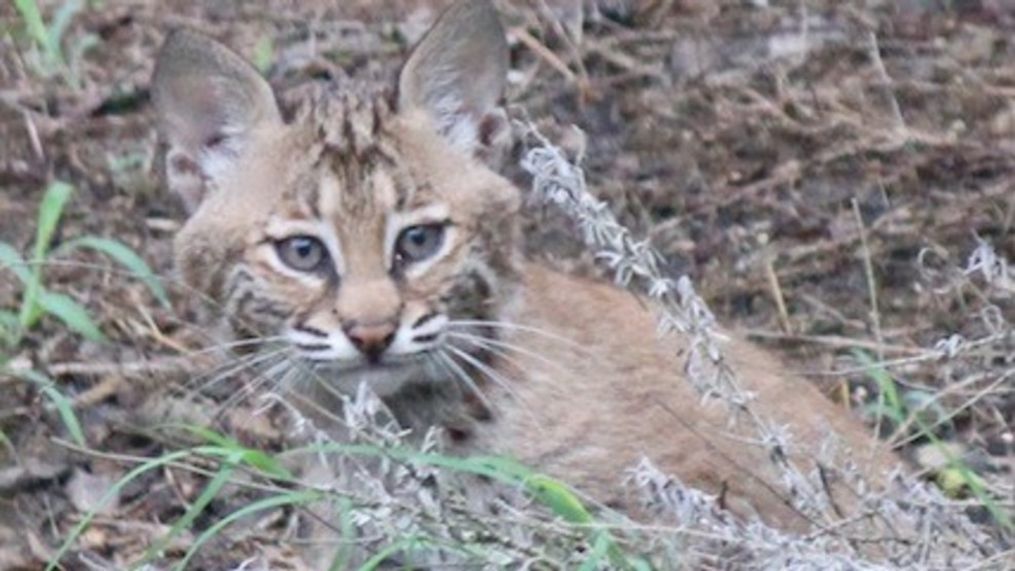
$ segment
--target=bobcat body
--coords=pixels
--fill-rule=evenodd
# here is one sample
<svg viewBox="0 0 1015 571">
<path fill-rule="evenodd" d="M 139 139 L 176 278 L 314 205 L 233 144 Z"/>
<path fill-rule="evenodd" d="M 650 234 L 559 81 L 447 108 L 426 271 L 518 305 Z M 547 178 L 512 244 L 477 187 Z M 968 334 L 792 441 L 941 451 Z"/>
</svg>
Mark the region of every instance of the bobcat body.
<svg viewBox="0 0 1015 571">
<path fill-rule="evenodd" d="M 168 148 L 166 172 L 169 184 L 193 211 L 176 240 L 177 263 L 186 281 L 221 303 L 228 318 L 246 332 L 284 340 L 300 366 L 311 371 L 297 392 L 322 411 L 340 406 L 339 396 L 366 382 L 406 424 L 421 432 L 429 423 L 445 426 L 451 451 L 501 453 L 562 479 L 602 502 L 636 513 L 635 501 L 621 490 L 627 471 L 644 456 L 686 483 L 715 494 L 723 506 L 740 515 L 757 514 L 770 524 L 801 529 L 811 525 L 780 489 L 778 471 L 746 427 L 729 425 L 729 410 L 721 403 L 706 404 L 682 376 L 689 341 L 678 335 L 659 336 L 648 304 L 607 284 L 561 274 L 525 259 L 518 248 L 520 191 L 486 165 L 504 126 L 497 109 L 508 67 L 507 46 L 495 11 L 485 0 L 461 0 L 449 9 L 414 51 L 402 70 L 396 89 L 366 94 L 347 90 L 324 90 L 286 123 L 266 82 L 244 61 L 221 45 L 192 32 L 178 31 L 166 41 L 155 72 L 152 93 Z M 843 447 L 869 459 L 875 482 L 894 462 L 861 427 L 807 383 L 787 373 L 772 357 L 730 334 L 721 348 L 746 389 L 755 395 L 754 411 L 793 433 L 792 461 L 805 471 L 815 467 L 827 435 L 836 434 Z"/>
</svg>

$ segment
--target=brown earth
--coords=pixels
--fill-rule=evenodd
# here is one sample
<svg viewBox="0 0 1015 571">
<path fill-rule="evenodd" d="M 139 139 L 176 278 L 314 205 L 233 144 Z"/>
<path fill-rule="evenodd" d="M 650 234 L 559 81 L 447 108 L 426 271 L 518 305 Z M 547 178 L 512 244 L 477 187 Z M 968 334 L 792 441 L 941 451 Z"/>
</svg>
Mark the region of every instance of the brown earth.
<svg viewBox="0 0 1015 571">
<path fill-rule="evenodd" d="M 569 125 L 583 129 L 589 184 L 635 232 L 651 237 L 674 273 L 688 273 L 717 314 L 780 353 L 846 407 L 869 408 L 878 389 L 853 356 L 858 349 L 888 361 L 903 393 L 925 407 L 940 437 L 950 442 L 1009 513 L 1015 501 L 1011 480 L 1015 464 L 1015 284 L 963 269 L 981 240 L 1009 261 L 1015 258 L 1015 12 L 1000 1 L 928 2 L 705 2 L 501 2 L 513 45 L 512 114 L 531 118 L 550 137 L 572 151 L 583 145 Z M 6 355 L 13 365 L 45 372 L 72 398 L 91 451 L 75 449 L 57 412 L 33 385 L 0 373 L 0 535 L 0 569 L 37 569 L 105 487 L 135 465 L 130 458 L 158 456 L 176 444 L 151 428 L 162 420 L 219 412 L 214 425 L 253 446 L 277 446 L 283 437 L 272 421 L 247 414 L 253 403 L 216 407 L 234 388 L 203 394 L 198 410 L 179 410 L 195 365 L 179 357 L 208 343 L 199 302 L 171 280 L 170 241 L 183 210 L 158 184 L 158 151 L 148 98 L 148 79 L 159 42 L 173 26 L 194 26 L 265 62 L 268 76 L 280 93 L 309 80 L 388 77 L 442 2 L 301 2 L 271 0 L 214 2 L 116 0 L 75 13 L 61 43 L 70 65 L 62 72 L 47 71 L 10 3 L 0 8 L 0 238 L 27 254 L 35 230 L 34 215 L 45 185 L 55 179 L 71 182 L 77 190 L 55 238 L 59 241 L 86 234 L 114 237 L 138 251 L 166 280 L 176 310 L 161 308 L 142 285 L 123 276 L 99 256 L 81 253 L 47 269 L 45 283 L 85 304 L 111 342 L 87 343 L 49 317 Z M 82 537 L 76 550 L 98 566 L 121 567 L 138 558 L 200 492 L 202 479 L 190 472 L 167 469 L 150 473 L 119 491 L 118 502 Z M 295 564 L 282 539 L 286 514 L 274 513 L 230 538 L 230 550 L 206 549 L 200 568 L 223 568 L 255 550 L 278 565 Z M 595 271 L 561 215 L 533 207 L 529 251 L 580 271 Z M 903 452 L 929 466 L 927 440 L 910 427 L 892 436 Z M 17 309 L 21 286 L 0 268 L 0 309 Z M 949 359 L 934 351 L 935 343 L 958 334 L 970 342 Z M 956 491 L 975 519 L 990 519 L 967 490 Z M 55 2 L 42 3 L 48 19 L 61 8 Z M 240 506 L 249 492 L 220 501 Z"/>
</svg>

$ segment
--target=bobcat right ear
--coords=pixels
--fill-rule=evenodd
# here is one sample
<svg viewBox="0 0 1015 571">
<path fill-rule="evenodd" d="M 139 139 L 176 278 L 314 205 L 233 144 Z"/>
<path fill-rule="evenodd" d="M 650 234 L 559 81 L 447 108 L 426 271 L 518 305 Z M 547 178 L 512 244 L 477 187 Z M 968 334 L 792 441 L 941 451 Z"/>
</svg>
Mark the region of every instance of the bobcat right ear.
<svg viewBox="0 0 1015 571">
<path fill-rule="evenodd" d="M 445 11 L 416 47 L 403 67 L 398 83 L 400 108 L 420 108 L 430 114 L 444 138 L 456 148 L 466 153 L 477 153 L 492 137 L 490 131 L 496 127 L 495 108 L 504 91 L 509 64 L 509 48 L 497 12 L 489 0 L 458 0 Z"/>
<path fill-rule="evenodd" d="M 170 146 L 166 159 L 166 174 L 169 188 L 180 195 L 189 211 L 196 209 L 202 199 L 206 180 L 221 176 L 241 153 L 252 130 L 267 123 L 283 123 L 270 86 L 249 63 L 223 45 L 198 33 L 186 30 L 177 30 L 170 34 L 163 45 L 156 63 L 151 86 L 151 91 L 160 129 Z"/>
</svg>

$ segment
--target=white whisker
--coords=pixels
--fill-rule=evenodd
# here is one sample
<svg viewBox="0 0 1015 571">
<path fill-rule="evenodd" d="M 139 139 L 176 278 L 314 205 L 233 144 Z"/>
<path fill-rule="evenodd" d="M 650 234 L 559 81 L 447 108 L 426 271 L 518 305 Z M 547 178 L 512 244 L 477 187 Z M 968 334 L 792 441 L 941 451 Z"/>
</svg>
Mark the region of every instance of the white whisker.
<svg viewBox="0 0 1015 571">
<path fill-rule="evenodd" d="M 481 336 L 459 332 L 447 332 L 446 335 L 465 341 L 485 350 L 489 351 L 511 362 L 524 371 L 524 367 L 521 367 L 519 362 L 508 355 L 506 350 L 510 350 L 522 355 L 528 356 L 541 361 L 559 371 L 565 372 L 569 370 L 560 364 L 542 355 L 514 344 Z"/>
<path fill-rule="evenodd" d="M 226 362 L 206 373 L 190 380 L 185 384 L 188 389 L 198 386 L 197 391 L 206 391 L 221 382 L 244 370 L 254 367 L 274 357 L 287 350 L 283 348 L 260 353 L 255 353 Z"/>
<path fill-rule="evenodd" d="M 521 401 L 521 397 L 517 393 L 511 386 L 511 382 L 480 360 L 459 348 L 449 345 L 445 348 L 477 369 L 511 395 Z"/>
<path fill-rule="evenodd" d="M 521 404 L 521 408 L 530 418 L 533 422 L 533 425 L 542 430 L 542 426 L 540 420 L 526 400 L 512 388 L 510 379 L 507 379 L 479 360 L 461 349 L 448 345 L 446 348 L 473 366 L 504 390 Z"/>
<path fill-rule="evenodd" d="M 535 327 L 503 321 L 475 320 L 453 320 L 448 322 L 448 328 L 450 329 L 456 326 L 475 327 L 487 327 L 521 331 L 534 334 L 569 345 L 573 348 L 587 354 L 592 354 L 589 350 L 576 341 Z"/>
<path fill-rule="evenodd" d="M 493 405 L 479 387 L 475 380 L 471 378 L 465 370 L 448 355 L 442 350 L 436 354 L 442 359 L 442 363 L 446 366 L 453 376 L 466 385 L 466 387 L 474 393 L 486 409 L 493 411 Z"/>
<path fill-rule="evenodd" d="M 186 351 L 181 354 L 187 357 L 195 357 L 222 350 L 253 346 L 260 344 L 266 344 L 284 340 L 284 336 L 272 336 L 270 337 L 261 337 L 245 339 L 222 343 L 206 346 L 198 350 Z"/>
<path fill-rule="evenodd" d="M 218 408 L 215 415 L 216 417 L 245 398 L 251 395 L 261 387 L 266 384 L 270 383 L 275 376 L 289 367 L 285 349 L 268 354 L 278 360 L 266 366 L 268 368 L 257 373 L 252 381 L 245 383 L 239 390 L 224 401 Z M 271 362 L 273 359 L 266 359 L 257 365 Z"/>
</svg>

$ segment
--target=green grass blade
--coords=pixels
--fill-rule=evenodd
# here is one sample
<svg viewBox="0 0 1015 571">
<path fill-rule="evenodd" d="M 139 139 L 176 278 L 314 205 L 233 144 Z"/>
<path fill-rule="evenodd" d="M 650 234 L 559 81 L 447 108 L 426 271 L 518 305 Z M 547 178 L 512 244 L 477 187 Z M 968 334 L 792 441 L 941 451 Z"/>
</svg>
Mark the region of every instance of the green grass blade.
<svg viewBox="0 0 1015 571">
<path fill-rule="evenodd" d="M 982 478 L 975 473 L 967 464 L 953 454 L 948 448 L 931 430 L 921 418 L 915 417 L 914 419 L 923 434 L 927 437 L 937 450 L 945 456 L 950 469 L 956 473 L 997 523 L 1008 532 L 1015 531 L 1015 524 L 1004 508 L 1000 506 L 986 489 Z"/>
<path fill-rule="evenodd" d="M 71 329 L 86 338 L 96 342 L 105 342 L 105 337 L 92 320 L 85 308 L 67 295 L 43 291 L 38 301 L 41 308 L 59 319 Z"/>
<path fill-rule="evenodd" d="M 64 542 L 53 556 L 46 567 L 46 571 L 54 571 L 60 567 L 60 562 L 81 535 L 88 527 L 97 514 L 99 510 L 115 497 L 119 495 L 123 488 L 145 473 L 182 460 L 195 452 L 186 450 L 167 454 L 144 463 L 132 470 L 113 485 L 99 501 L 96 507 L 84 516 L 81 520 L 68 534 Z"/>
<path fill-rule="evenodd" d="M 1015 530 L 1015 526 L 1010 517 L 998 504 L 986 489 L 981 478 L 960 459 L 952 454 L 917 411 L 912 417 L 921 435 L 927 438 L 945 457 L 951 470 L 960 478 L 999 525 L 1009 531 Z M 899 395 L 895 381 L 887 370 L 865 352 L 857 350 L 853 353 L 861 362 L 870 376 L 877 382 L 881 392 L 887 399 L 886 406 L 893 411 L 893 415 L 905 419 L 909 417 L 905 405 Z"/>
<path fill-rule="evenodd" d="M 937 399 L 931 394 L 925 391 L 915 390 L 909 390 L 902 395 L 905 408 L 914 416 L 918 416 L 920 420 L 928 424 L 928 429 L 937 433 L 939 428 L 954 428 L 952 417 Z"/>
<path fill-rule="evenodd" d="M 893 408 L 884 402 L 885 398 L 879 398 L 877 401 L 869 403 L 862 408 L 864 418 L 886 418 L 891 421 L 891 428 L 896 429 L 904 423 L 907 415 Z"/>
<path fill-rule="evenodd" d="M 523 486 L 538 500 L 567 521 L 578 524 L 589 524 L 593 519 L 578 497 L 563 483 L 533 471 L 513 460 L 495 456 L 451 457 L 438 454 L 426 453 L 404 448 L 386 448 L 368 445 L 328 443 L 329 444 L 311 446 L 292 451 L 288 453 L 303 453 L 314 452 L 335 453 L 355 456 L 386 457 L 401 461 L 419 463 L 448 469 L 459 472 L 485 476 L 503 483 Z"/>
<path fill-rule="evenodd" d="M 51 61 L 58 61 L 55 56 L 51 52 L 51 46 L 49 40 L 49 33 L 38 6 L 36 0 L 14 0 L 14 5 L 21 17 L 25 25 L 27 33 L 37 45 Z"/>
<path fill-rule="evenodd" d="M 341 571 L 347 568 L 349 560 L 351 557 L 357 531 L 353 517 L 353 509 L 352 502 L 347 498 L 343 497 L 338 500 L 339 506 L 339 513 L 341 518 L 340 525 L 340 530 L 342 541 L 341 545 L 332 562 L 329 567 L 329 571 Z"/>
<path fill-rule="evenodd" d="M 53 235 L 62 216 L 65 207 L 73 192 L 73 187 L 63 181 L 54 181 L 47 188 L 40 206 L 36 239 L 33 255 L 35 260 L 44 260 L 49 249 Z"/>
<path fill-rule="evenodd" d="M 83 8 L 83 2 L 80 0 L 64 0 L 54 14 L 47 36 L 47 40 L 58 57 L 60 62 L 63 63 L 61 44 L 64 35 L 74 17 Z"/>
<path fill-rule="evenodd" d="M 567 522 L 588 528 L 595 523 L 590 513 L 566 484 L 536 472 L 511 459 L 493 456 L 453 457 L 401 448 L 388 448 L 359 444 L 329 443 L 305 447 L 287 453 L 301 453 L 318 452 L 373 457 L 388 457 L 399 461 L 419 463 L 465 473 L 479 475 L 510 485 L 522 486 L 537 500 Z M 623 569 L 635 568 L 635 563 L 625 555 L 612 537 L 606 532 L 599 531 L 605 536 L 601 541 L 607 542 L 607 554 L 613 567 Z"/>
<path fill-rule="evenodd" d="M 31 273 L 31 278 L 27 285 L 23 299 L 20 318 L 22 327 L 27 330 L 33 326 L 43 314 L 39 306 L 39 299 L 43 292 L 41 275 L 43 264 L 45 260 L 54 234 L 66 204 L 73 192 L 73 188 L 69 184 L 59 181 L 55 181 L 48 186 L 41 202 L 38 217 L 35 243 L 33 249 Z"/>
<path fill-rule="evenodd" d="M 556 514 L 570 523 L 586 525 L 593 522 L 593 518 L 577 496 L 564 484 L 541 474 L 535 474 L 524 482 L 527 490 L 539 501 L 548 507 Z"/>
<path fill-rule="evenodd" d="M 123 243 L 115 240 L 92 236 L 85 236 L 68 242 L 60 247 L 54 254 L 67 252 L 79 248 L 88 248 L 99 252 L 109 257 L 124 267 L 145 284 L 155 297 L 164 307 L 169 308 L 170 304 L 168 296 L 161 282 L 145 261 L 134 251 Z"/>
<path fill-rule="evenodd" d="M 597 571 L 604 563 L 612 543 L 607 533 L 599 532 L 594 535 L 592 542 L 592 548 L 588 556 L 583 562 L 577 571 Z"/>
<path fill-rule="evenodd" d="M 29 369 L 23 370 L 5 370 L 14 377 L 20 378 L 35 385 L 55 407 L 66 429 L 76 443 L 83 448 L 87 447 L 84 432 L 74 410 L 72 401 L 61 392 L 50 378 L 40 372 Z"/>
<path fill-rule="evenodd" d="M 256 44 L 253 53 L 252 62 L 257 70 L 262 74 L 266 74 L 270 70 L 275 58 L 275 49 L 274 42 L 271 36 L 265 35 L 260 38 Z"/>
<path fill-rule="evenodd" d="M 52 386 L 41 387 L 42 392 L 51 400 L 56 407 L 63 423 L 75 442 L 83 448 L 88 448 L 83 431 L 74 411 L 72 401 L 57 390 Z"/>
<path fill-rule="evenodd" d="M 866 352 L 861 350 L 854 350 L 853 354 L 867 371 L 869 375 L 877 384 L 879 388 L 879 393 L 883 395 L 887 400 L 886 405 L 892 412 L 893 416 L 900 418 L 906 418 L 906 412 L 902 400 L 899 395 L 895 381 L 887 371 L 870 355 Z"/>
<path fill-rule="evenodd" d="M 20 326 L 18 316 L 12 312 L 4 310 L 0 310 L 0 343 L 12 348 L 16 343 Z M 0 369 L 4 365 L 0 360 Z"/>
<path fill-rule="evenodd" d="M 185 528 L 191 526 L 196 519 L 220 493 L 222 489 L 230 480 L 242 456 L 242 451 L 232 451 L 224 460 L 219 470 L 206 486 L 202 492 L 189 508 L 172 526 L 169 531 L 149 548 L 142 559 L 132 567 L 136 569 L 151 561 L 161 551 Z"/>
<path fill-rule="evenodd" d="M 26 285 L 31 281 L 31 273 L 29 270 L 28 265 L 17 250 L 8 243 L 0 241 L 0 270 L 8 270 L 15 274 L 16 277 Z"/>
<path fill-rule="evenodd" d="M 289 505 L 303 505 L 317 501 L 323 498 L 323 493 L 316 491 L 293 491 L 262 499 L 249 504 L 231 513 L 211 526 L 199 535 L 190 547 L 184 557 L 174 568 L 178 571 L 183 571 L 202 546 L 217 535 L 225 528 L 238 520 L 260 512 Z"/>
<path fill-rule="evenodd" d="M 235 440 L 212 430 L 202 427 L 186 425 L 180 427 L 208 442 L 225 450 L 239 452 L 241 462 L 253 467 L 270 476 L 286 480 L 293 480 L 294 476 L 277 460 L 265 452 L 247 447 Z"/>
</svg>

